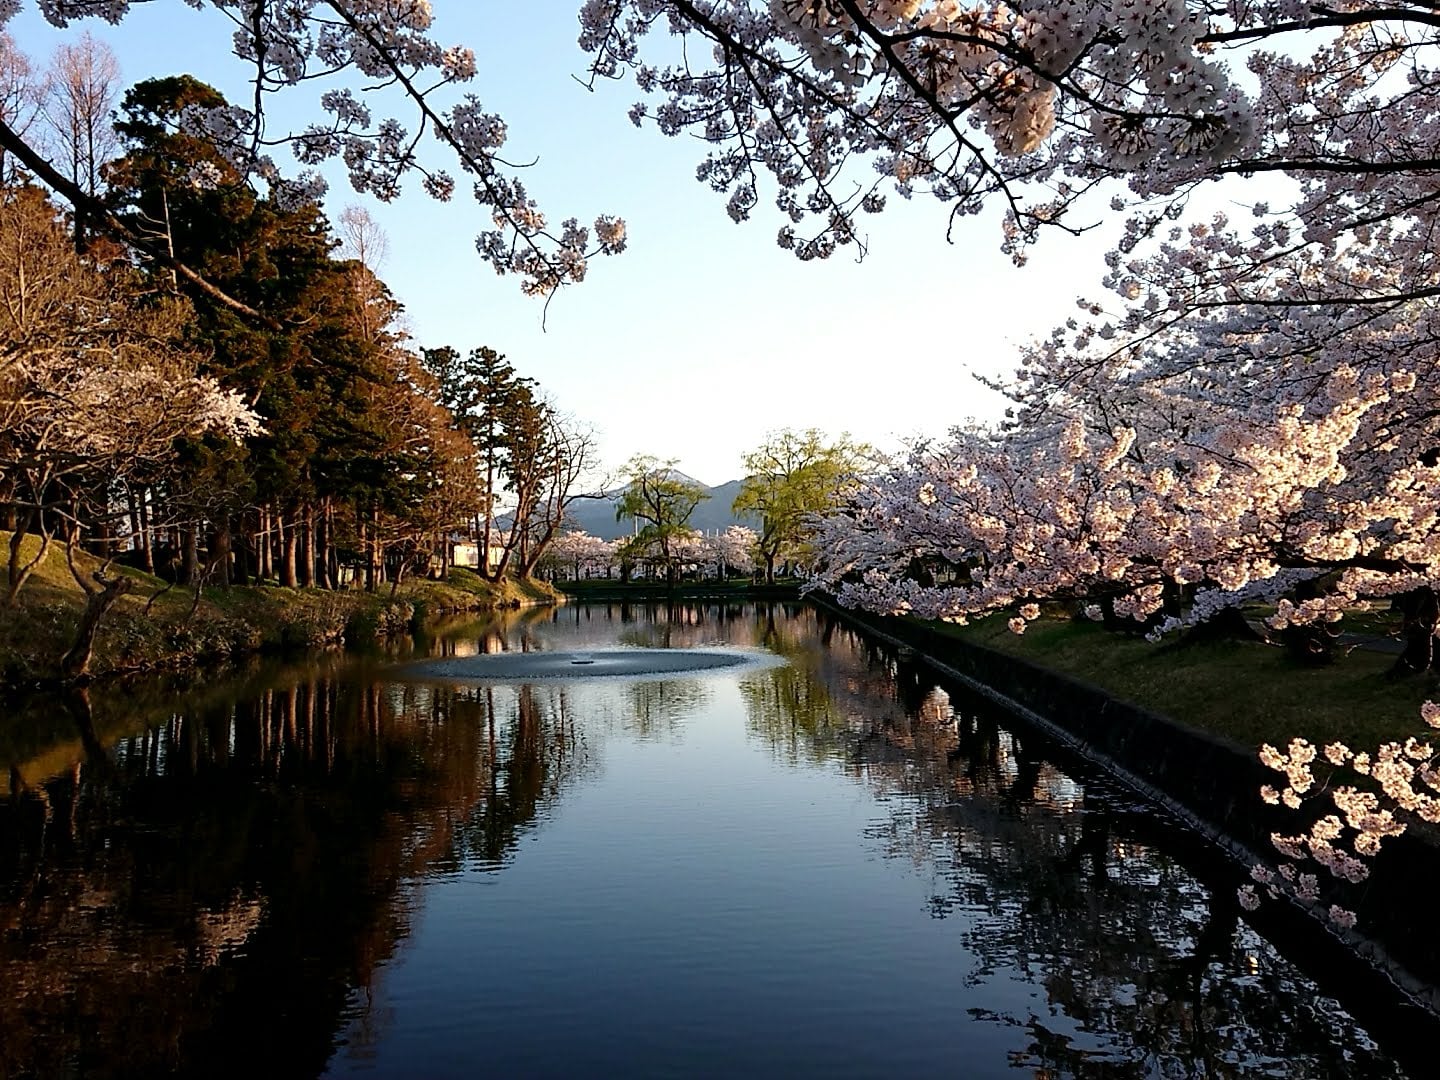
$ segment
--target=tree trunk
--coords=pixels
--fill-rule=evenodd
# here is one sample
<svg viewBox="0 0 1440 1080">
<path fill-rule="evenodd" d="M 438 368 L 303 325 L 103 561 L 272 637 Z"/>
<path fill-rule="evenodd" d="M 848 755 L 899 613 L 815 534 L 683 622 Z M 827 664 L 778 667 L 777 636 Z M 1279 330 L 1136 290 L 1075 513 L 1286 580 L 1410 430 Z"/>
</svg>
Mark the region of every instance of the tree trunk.
<svg viewBox="0 0 1440 1080">
<path fill-rule="evenodd" d="M 389 596 L 393 600 L 412 560 L 402 557 L 398 565 L 392 581 Z"/>
<path fill-rule="evenodd" d="M 315 541 L 313 559 L 315 583 L 318 587 L 326 589 L 335 589 L 329 571 L 330 525 L 330 509 L 328 498 L 323 504 L 315 519 Z"/>
<path fill-rule="evenodd" d="M 1436 632 L 1440 619 L 1440 598 L 1432 587 L 1423 587 L 1397 597 L 1392 605 L 1402 613 L 1402 633 L 1406 643 L 1391 672 L 1395 676 L 1425 671 L 1437 666 Z"/>
<path fill-rule="evenodd" d="M 61 673 L 67 679 L 78 679 L 87 675 L 93 657 L 94 643 L 103 618 L 124 593 L 129 591 L 132 583 L 130 578 L 120 575 L 99 590 L 89 593 L 73 645 L 61 661 Z"/>
<path fill-rule="evenodd" d="M 259 563 L 257 572 L 260 577 L 267 580 L 273 577 L 273 565 L 271 545 L 271 526 L 272 518 L 269 506 L 259 508 L 258 514 L 257 553 Z"/>
<path fill-rule="evenodd" d="M 217 524 L 214 534 L 211 564 L 215 573 L 215 582 L 223 587 L 229 587 L 232 581 L 231 565 L 232 539 L 229 518 L 225 517 Z"/>
<path fill-rule="evenodd" d="M 142 487 L 138 493 L 139 505 L 142 566 L 145 571 L 153 574 L 155 570 L 154 541 L 152 518 L 149 502 L 149 491 L 148 487 Z"/>
<path fill-rule="evenodd" d="M 182 564 L 181 577 L 182 583 L 188 586 L 193 586 L 198 583 L 199 571 L 198 545 L 196 527 L 192 524 L 181 527 Z"/>
<path fill-rule="evenodd" d="M 8 565 L 8 584 L 5 607 L 13 607 L 19 592 L 47 555 L 51 541 L 51 534 L 43 528 L 43 522 L 39 511 L 32 509 L 27 513 L 11 536 Z M 39 549 L 34 559 L 27 563 L 23 562 L 21 552 L 23 541 L 29 530 L 37 525 L 41 525 L 39 537 L 40 542 Z"/>
<path fill-rule="evenodd" d="M 252 553 L 251 540 L 243 513 L 228 519 L 228 527 L 231 533 L 233 549 L 233 583 L 242 586 L 250 584 L 252 572 Z M 233 543 L 238 536 L 238 544 Z"/>
<path fill-rule="evenodd" d="M 322 583 L 325 588 L 335 591 L 339 586 L 334 536 L 334 513 L 332 501 L 328 497 L 324 503 L 321 517 L 322 529 L 322 541 L 317 556 Z"/>
<path fill-rule="evenodd" d="M 1238 607 L 1225 607 L 1205 622 L 1189 628 L 1175 642 L 1165 645 L 1163 649 L 1182 648 L 1197 644 L 1221 641 L 1261 641 L 1266 640 L 1248 622 Z"/>
<path fill-rule="evenodd" d="M 144 524 L 139 498 L 134 488 L 127 483 L 126 492 L 130 522 L 130 537 L 129 546 L 131 550 L 137 552 L 142 549 Z"/>
<path fill-rule="evenodd" d="M 1325 666 L 1335 662 L 1334 646 L 1338 633 L 1329 623 L 1311 623 L 1298 625 L 1291 624 L 1279 633 L 1281 640 L 1294 660 L 1308 666 Z M 1321 593 L 1313 581 L 1303 581 L 1295 588 L 1296 601 L 1303 601 L 1318 598 Z"/>
<path fill-rule="evenodd" d="M 493 451 L 487 451 L 487 465 L 483 529 L 479 549 L 480 553 L 478 561 L 481 578 L 488 580 L 497 580 L 491 576 L 489 564 L 489 551 L 491 538 L 494 497 L 494 467 L 492 457 Z"/>
<path fill-rule="evenodd" d="M 303 522 L 300 533 L 300 546 L 298 582 L 300 586 L 309 588 L 315 585 L 315 525 L 313 508 L 307 504 L 303 512 Z"/>
<path fill-rule="evenodd" d="M 375 588 L 373 559 L 370 554 L 368 526 L 357 507 L 357 523 L 358 553 L 364 562 L 363 587 L 366 592 L 374 592 Z"/>
<path fill-rule="evenodd" d="M 298 527 L 294 519 L 281 512 L 277 517 L 277 526 L 281 533 L 281 559 L 279 568 L 280 586 L 288 588 L 297 588 L 297 572 L 296 565 L 297 555 Z"/>
<path fill-rule="evenodd" d="M 383 557 L 378 540 L 378 511 L 372 509 L 366 530 L 367 542 L 365 546 L 366 563 L 366 592 L 377 593 L 379 584 L 383 579 Z"/>
<path fill-rule="evenodd" d="M 114 531 L 110 515 L 110 495 L 108 484 L 101 483 L 95 493 L 99 513 L 93 529 L 94 537 L 93 543 L 95 552 L 100 558 L 107 561 L 112 558 L 115 550 Z"/>
</svg>

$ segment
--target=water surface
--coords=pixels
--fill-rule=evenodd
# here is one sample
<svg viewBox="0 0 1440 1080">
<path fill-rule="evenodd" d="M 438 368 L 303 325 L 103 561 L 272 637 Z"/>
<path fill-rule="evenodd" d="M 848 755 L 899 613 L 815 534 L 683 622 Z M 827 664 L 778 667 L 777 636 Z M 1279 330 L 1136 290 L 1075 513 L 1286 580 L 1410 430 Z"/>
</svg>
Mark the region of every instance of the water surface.
<svg viewBox="0 0 1440 1080">
<path fill-rule="evenodd" d="M 420 656 L 626 647 L 751 649 L 785 662 L 648 678 L 473 684 L 410 678 L 400 661 L 329 658 L 181 693 L 165 685 L 34 702 L 8 725 L 9 776 L 0 830 L 0 1077 L 205 1075 L 406 1077 L 745 1074 L 761 1076 L 950 1074 L 968 1077 L 1392 1077 L 1408 1075 L 1340 1006 L 1237 917 L 1231 884 L 1199 878 L 1173 826 L 1016 725 L 801 606 L 574 606 L 470 626 L 418 646 Z"/>
</svg>

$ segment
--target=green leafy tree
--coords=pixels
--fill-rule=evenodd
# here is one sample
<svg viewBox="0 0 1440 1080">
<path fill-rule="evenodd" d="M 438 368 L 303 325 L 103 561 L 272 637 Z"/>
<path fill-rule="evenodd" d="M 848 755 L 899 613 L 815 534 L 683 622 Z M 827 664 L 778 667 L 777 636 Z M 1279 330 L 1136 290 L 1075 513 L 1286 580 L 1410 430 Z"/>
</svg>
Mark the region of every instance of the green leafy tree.
<svg viewBox="0 0 1440 1080">
<path fill-rule="evenodd" d="M 773 584 L 777 560 L 804 560 L 814 520 L 838 506 L 866 460 L 868 448 L 852 442 L 846 434 L 831 441 L 813 427 L 800 433 L 788 429 L 770 436 L 764 444 L 743 458 L 747 476 L 731 508 L 735 514 L 755 519 L 761 525 L 757 546 L 766 568 L 766 581 Z"/>
<path fill-rule="evenodd" d="M 438 383 L 438 402 L 453 414 L 457 428 L 468 435 L 477 452 L 481 502 L 481 521 L 476 531 L 481 556 L 479 570 L 484 577 L 501 573 L 501 568 L 490 569 L 487 556 L 497 538 L 495 515 L 498 499 L 508 487 L 514 490 L 517 475 L 523 479 L 538 408 L 534 381 L 520 376 L 503 355 L 487 347 L 476 348 L 463 358 L 455 349 L 448 346 L 424 350 L 424 363 Z"/>
<path fill-rule="evenodd" d="M 452 414 L 456 426 L 475 446 L 482 521 L 475 528 L 477 543 L 486 554 L 480 572 L 494 579 L 511 573 L 528 578 L 563 523 L 566 508 L 578 495 L 577 481 L 593 465 L 594 445 L 590 432 L 559 413 L 543 399 L 534 380 L 520 376 L 504 356 L 488 348 L 477 348 L 465 356 L 448 346 L 423 350 L 424 364 L 437 386 L 437 402 Z M 507 512 L 497 522 L 495 510 L 502 502 Z M 488 564 L 491 552 L 498 551 L 493 568 Z"/>
<path fill-rule="evenodd" d="M 617 502 L 616 520 L 633 520 L 639 526 L 623 554 L 632 559 L 651 552 L 665 568 L 667 583 L 673 587 L 678 575 L 677 551 L 681 540 L 690 535 L 689 518 L 701 501 L 709 497 L 700 486 L 676 471 L 674 460 L 662 462 L 650 455 L 632 458 L 624 469 L 630 481 Z"/>
</svg>

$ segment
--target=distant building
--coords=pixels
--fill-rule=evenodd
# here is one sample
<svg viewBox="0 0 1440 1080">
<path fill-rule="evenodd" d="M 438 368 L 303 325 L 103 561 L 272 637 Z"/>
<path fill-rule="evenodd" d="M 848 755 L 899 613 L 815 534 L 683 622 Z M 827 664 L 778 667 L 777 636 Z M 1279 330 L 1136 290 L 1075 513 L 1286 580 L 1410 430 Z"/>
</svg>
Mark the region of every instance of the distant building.
<svg viewBox="0 0 1440 1080">
<path fill-rule="evenodd" d="M 474 569 L 479 569 L 479 544 L 468 541 L 452 541 L 451 560 L 453 566 Z M 499 566 L 504 554 L 504 546 L 492 543 L 488 549 L 487 569 L 492 571 Z"/>
</svg>

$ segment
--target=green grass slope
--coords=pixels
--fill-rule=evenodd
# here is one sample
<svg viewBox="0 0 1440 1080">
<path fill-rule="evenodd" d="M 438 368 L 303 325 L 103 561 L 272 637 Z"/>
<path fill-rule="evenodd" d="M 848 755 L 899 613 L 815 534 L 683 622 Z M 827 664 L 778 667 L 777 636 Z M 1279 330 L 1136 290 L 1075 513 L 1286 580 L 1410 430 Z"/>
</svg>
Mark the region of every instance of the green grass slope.
<svg viewBox="0 0 1440 1080">
<path fill-rule="evenodd" d="M 1396 657 L 1356 647 L 1329 666 L 1309 667 L 1293 663 L 1282 648 L 1258 642 L 1220 641 L 1171 648 L 1111 632 L 1090 621 L 1042 617 L 1019 636 L 1007 630 L 1007 617 L 1000 614 L 965 627 L 942 623 L 931 624 L 935 629 L 1091 682 L 1119 698 L 1248 745 L 1286 742 L 1297 735 L 1321 742 L 1338 739 L 1358 748 L 1427 731 L 1418 714 L 1422 701 L 1439 696 L 1433 673 L 1394 679 L 1388 675 Z"/>
</svg>

